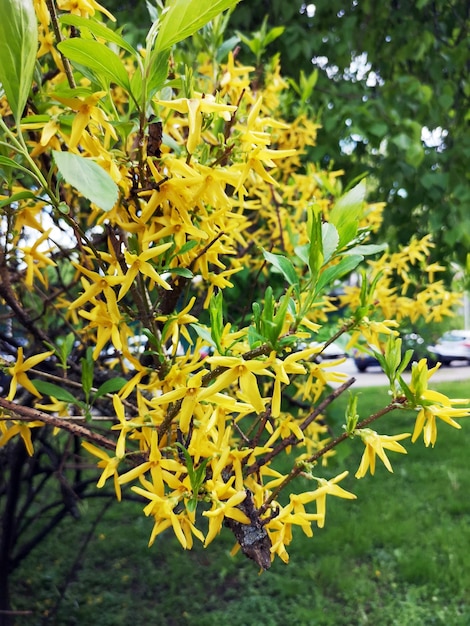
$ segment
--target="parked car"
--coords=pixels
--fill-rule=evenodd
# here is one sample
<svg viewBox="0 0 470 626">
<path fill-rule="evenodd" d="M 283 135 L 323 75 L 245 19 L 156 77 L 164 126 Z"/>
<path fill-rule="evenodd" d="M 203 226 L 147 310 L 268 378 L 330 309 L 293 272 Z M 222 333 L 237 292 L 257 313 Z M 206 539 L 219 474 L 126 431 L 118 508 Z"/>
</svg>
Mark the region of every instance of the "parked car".
<svg viewBox="0 0 470 626">
<path fill-rule="evenodd" d="M 358 348 L 354 348 L 352 354 L 354 362 L 356 367 L 359 372 L 364 372 L 370 367 L 381 367 L 378 361 L 372 354 L 362 351 Z"/>
<path fill-rule="evenodd" d="M 315 357 L 315 361 L 319 362 L 323 360 L 332 360 L 342 358 L 347 356 L 343 347 L 337 342 L 332 342 L 327 346 Z M 324 345 L 316 342 L 312 342 L 309 347 Z"/>
<path fill-rule="evenodd" d="M 470 364 L 470 330 L 452 330 L 447 332 L 437 341 L 435 345 L 428 347 L 429 352 L 434 356 L 435 360 L 440 362 L 444 365 L 448 365 L 453 361 L 466 361 Z"/>
<path fill-rule="evenodd" d="M 323 348 L 323 350 L 314 356 L 313 359 L 317 364 L 324 360 L 331 360 L 343 358 L 348 356 L 342 346 L 339 342 L 332 342 L 327 346 Z M 304 342 L 300 342 L 297 346 L 297 351 L 303 350 L 307 348 L 312 348 L 316 347 L 321 348 L 325 344 L 321 342 L 313 341 L 309 343 Z"/>
<path fill-rule="evenodd" d="M 411 367 L 412 362 L 425 358 L 433 362 L 436 360 L 434 354 L 431 354 L 430 349 L 426 347 L 424 339 L 416 333 L 413 332 L 402 335 L 402 353 L 405 354 L 405 352 L 411 349 L 414 351 L 408 367 Z M 356 367 L 359 372 L 364 372 L 370 367 L 380 367 L 380 363 L 371 353 L 365 352 L 355 348 L 352 355 Z"/>
</svg>

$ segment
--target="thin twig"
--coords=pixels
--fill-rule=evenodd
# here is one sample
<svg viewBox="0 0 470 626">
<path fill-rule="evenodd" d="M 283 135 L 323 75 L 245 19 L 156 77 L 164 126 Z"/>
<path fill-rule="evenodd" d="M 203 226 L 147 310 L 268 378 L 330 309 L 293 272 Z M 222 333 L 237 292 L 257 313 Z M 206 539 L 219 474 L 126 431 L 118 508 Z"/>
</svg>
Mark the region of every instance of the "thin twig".
<svg viewBox="0 0 470 626">
<path fill-rule="evenodd" d="M 115 451 L 116 443 L 97 433 L 94 433 L 80 424 L 50 415 L 36 409 L 19 405 L 2 398 L 0 398 L 0 406 L 7 411 L 7 415 L 0 415 L 0 420 L 10 419 L 29 422 L 37 420 L 49 425 L 65 430 L 75 435 L 97 444 L 104 448 Z"/>
<path fill-rule="evenodd" d="M 260 514 L 264 513 L 270 505 L 284 488 L 296 477 L 304 471 L 305 464 L 311 464 L 317 461 L 328 452 L 345 440 L 351 436 L 351 433 L 345 432 L 331 441 L 320 450 L 307 459 L 300 465 L 296 465 L 281 483 L 276 488 L 271 494 L 260 509 Z M 395 399 L 387 406 L 357 424 L 355 431 L 357 431 L 364 428 L 374 421 L 386 414 L 391 412 L 402 406 L 408 401 L 405 396 Z"/>
<path fill-rule="evenodd" d="M 46 0 L 47 7 L 49 11 L 51 18 L 52 25 L 54 33 L 57 43 L 59 43 L 64 40 L 64 39 L 60 30 L 58 18 L 55 4 L 54 0 Z M 76 89 L 75 79 L 74 81 L 73 73 L 70 62 L 63 54 L 59 51 L 63 63 L 65 74 L 66 74 L 69 85 L 72 89 Z"/>
</svg>

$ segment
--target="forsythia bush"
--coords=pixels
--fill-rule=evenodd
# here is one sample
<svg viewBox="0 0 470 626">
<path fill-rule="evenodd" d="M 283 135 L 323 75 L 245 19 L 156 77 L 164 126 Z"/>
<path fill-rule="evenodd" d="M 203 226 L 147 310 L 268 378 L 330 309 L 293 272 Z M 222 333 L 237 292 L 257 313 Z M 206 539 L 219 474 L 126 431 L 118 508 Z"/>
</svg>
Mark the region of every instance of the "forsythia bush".
<svg viewBox="0 0 470 626">
<path fill-rule="evenodd" d="M 332 476 L 326 463 L 337 445 L 357 438 L 365 447 L 357 478 L 375 470 L 376 456 L 392 471 L 387 451 L 404 453 L 403 440 L 409 437 L 434 445 L 438 419 L 456 427 L 469 410 L 427 387 L 433 371 L 424 359 L 413 364 L 410 384 L 401 377 L 412 355 L 402 353 L 397 327 L 404 320 L 438 320 L 450 314 L 459 298 L 434 279 L 441 267 L 429 263 L 432 239 L 414 240 L 395 253 L 368 240 L 380 224 L 384 205 L 365 203 L 365 182 L 343 191 L 340 171 L 320 171 L 305 157 L 317 134 L 301 84 L 295 97 L 283 77 L 276 57 L 261 71 L 237 64 L 234 40 L 224 41 L 225 10 L 233 8 L 237 0 L 168 0 L 138 51 L 125 40 L 108 11 L 94 0 L 7 0 L 0 26 L 1 80 L 5 94 L 1 100 L 0 295 L 4 373 L 11 377 L 5 398 L 0 399 L 0 446 L 19 435 L 32 456 L 38 432 L 49 426 L 51 440 L 65 430 L 81 440 L 87 459 L 95 458 L 100 469 L 99 489 L 112 480 L 118 500 L 124 487 L 143 497 L 144 513 L 155 520 L 149 544 L 170 527 L 184 548 L 191 548 L 194 537 L 208 546 L 225 524 L 233 531 L 238 547 L 265 569 L 277 555 L 286 563 L 294 524 L 312 536 L 312 525 L 324 526 L 327 497 L 355 498 L 340 485 L 347 471 Z M 351 394 L 343 432 L 334 437 L 323 419 L 327 407 L 355 381 L 334 370 L 339 362 L 321 360 L 322 351 L 343 334 L 352 346 L 362 342 L 376 353 L 390 381 L 391 402 L 371 416 L 362 416 L 357 397 Z M 409 432 L 389 437 L 370 428 L 375 419 L 395 409 L 414 409 L 415 421 Z M 310 479 L 306 491 L 295 479 L 300 475 Z M 203 46 L 188 38 L 201 29 Z"/>
</svg>

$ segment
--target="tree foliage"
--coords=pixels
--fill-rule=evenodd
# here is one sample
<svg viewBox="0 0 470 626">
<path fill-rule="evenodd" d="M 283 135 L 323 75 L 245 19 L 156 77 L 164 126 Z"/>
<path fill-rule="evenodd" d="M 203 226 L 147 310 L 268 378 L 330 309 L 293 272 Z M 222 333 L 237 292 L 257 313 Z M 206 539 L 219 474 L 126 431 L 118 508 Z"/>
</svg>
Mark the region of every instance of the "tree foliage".
<svg viewBox="0 0 470 626">
<path fill-rule="evenodd" d="M 379 4 L 364 0 L 350 2 L 306 3 L 277 0 L 255 0 L 240 5 L 232 20 L 233 27 L 246 33 L 252 30 L 259 41 L 259 34 L 284 26 L 283 34 L 265 49 L 269 55 L 274 48 L 280 50 L 283 71 L 298 83 L 315 72 L 315 86 L 310 98 L 321 126 L 318 144 L 312 151 L 313 160 L 345 168 L 350 179 L 367 170 L 376 182 L 379 195 L 387 200 L 389 210 L 385 213 L 382 234 L 403 244 L 414 233 L 422 235 L 431 231 L 437 245 L 434 257 L 441 261 L 457 260 L 464 267 L 470 244 L 470 223 L 467 208 L 470 198 L 469 170 L 470 160 L 468 53 L 470 14 L 468 3 L 461 0 L 413 1 L 403 0 Z"/>
<path fill-rule="evenodd" d="M 340 171 L 317 169 L 307 157 L 318 131 L 301 102 L 292 115 L 293 97 L 275 56 L 261 69 L 238 64 L 224 36 L 228 16 L 218 12 L 236 3 L 170 2 L 150 29 L 140 52 L 124 39 L 105 8 L 91 1 L 68 4 L 36 2 L 39 43 L 38 62 L 24 112 L 16 113 L 30 76 L 7 64 L 1 70 L 6 92 L 2 102 L 0 167 L 3 175 L 1 260 L 2 352 L 12 358 L 2 366 L 12 380 L 0 405 L 3 516 L 11 532 L 2 549 L 2 570 L 15 566 L 15 519 L 26 523 L 29 506 L 9 497 L 11 481 L 30 480 L 30 497 L 45 482 L 24 459 L 55 458 L 54 475 L 60 477 L 65 511 L 75 513 L 86 482 L 78 469 L 85 458 L 98 464 L 100 490 L 111 483 L 118 499 L 129 489 L 143 500 L 144 513 L 155 520 L 149 543 L 171 528 L 184 548 L 191 548 L 194 538 L 209 546 L 225 524 L 232 530 L 239 548 L 265 570 L 277 555 L 286 563 L 294 525 L 309 536 L 325 523 L 327 496 L 356 497 L 339 486 L 348 469 L 330 470 L 327 462 L 338 445 L 361 441 L 365 452 L 356 476 L 374 473 L 376 456 L 392 471 L 386 451 L 406 452 L 400 441 L 408 437 L 435 445 L 438 419 L 456 427 L 469 410 L 427 387 L 434 370 L 423 360 L 413 365 L 411 384 L 401 376 L 412 355 L 402 353 L 397 327 L 402 320 L 434 320 L 450 314 L 458 298 L 434 278 L 442 268 L 428 263 L 431 239 L 414 237 L 396 252 L 368 240 L 380 226 L 385 205 L 367 203 L 365 181 L 343 188 Z M 344 335 L 352 346 L 363 341 L 376 352 L 390 381 L 391 402 L 373 415 L 362 415 L 357 396 L 352 394 L 342 431 L 331 432 L 323 419 L 326 409 L 354 383 L 321 358 L 324 348 Z M 416 412 L 410 433 L 388 436 L 370 428 L 381 415 L 406 408 Z M 28 27 L 21 30 L 20 10 L 33 11 L 33 4 L 11 0 L 8 28 L 19 27 L 22 38 L 29 37 Z M 340 298 L 334 290 L 355 272 L 358 280 L 346 286 Z M 203 27 L 201 36 L 174 46 Z M 295 479 L 301 475 L 310 480 L 305 490 Z M 414 281 L 411 269 L 420 269 L 421 281 Z"/>
</svg>

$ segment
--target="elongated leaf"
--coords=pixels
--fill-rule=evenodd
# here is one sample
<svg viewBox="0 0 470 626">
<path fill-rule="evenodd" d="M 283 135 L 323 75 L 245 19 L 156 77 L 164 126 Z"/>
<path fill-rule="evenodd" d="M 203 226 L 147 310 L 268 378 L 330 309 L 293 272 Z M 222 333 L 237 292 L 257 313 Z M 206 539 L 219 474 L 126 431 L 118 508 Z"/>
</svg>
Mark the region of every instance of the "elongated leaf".
<svg viewBox="0 0 470 626">
<path fill-rule="evenodd" d="M 308 263 L 312 279 L 315 281 L 324 262 L 323 245 L 322 222 L 321 211 L 315 206 L 309 207 L 307 226 L 308 224 L 309 240 Z"/>
<path fill-rule="evenodd" d="M 322 223 L 322 232 L 323 252 L 324 258 L 323 262 L 326 263 L 331 257 L 336 250 L 339 242 L 339 237 L 338 232 L 335 226 L 328 222 Z"/>
<path fill-rule="evenodd" d="M 334 284 L 332 283 L 338 279 L 354 270 L 364 258 L 362 255 L 346 256 L 337 264 L 327 268 L 321 274 L 316 287 L 316 292 L 319 293 L 325 286 Z"/>
<path fill-rule="evenodd" d="M 0 27 L 0 79 L 7 99 L 17 124 L 21 118 L 28 96 L 31 87 L 38 43 L 38 34 L 37 21 L 32 0 L 2 0 L 1 4 Z"/>
<path fill-rule="evenodd" d="M 92 70 L 98 78 L 104 79 L 117 84 L 130 93 L 130 81 L 126 70 L 120 58 L 109 48 L 105 45 L 97 41 L 75 38 L 60 42 L 57 46 L 62 54 L 71 60 Z"/>
<path fill-rule="evenodd" d="M 0 202 L 0 208 L 6 206 L 23 199 L 36 199 L 35 193 L 28 191 L 23 191 L 15 194 L 1 201 Z"/>
<path fill-rule="evenodd" d="M 156 51 L 152 52 L 149 65 L 147 71 L 147 93 L 146 95 L 147 99 L 152 98 L 154 94 L 162 88 L 168 76 L 169 50 L 164 51 Z"/>
<path fill-rule="evenodd" d="M 190 37 L 212 19 L 224 11 L 233 7 L 237 4 L 239 0 L 170 0 L 161 18 L 160 30 L 157 37 L 156 42 L 155 49 L 159 51 L 168 49 L 178 42 Z"/>
<path fill-rule="evenodd" d="M 107 394 L 114 393 L 121 390 L 124 385 L 127 381 L 122 377 L 115 377 L 107 380 L 99 387 L 93 396 L 93 401 Z"/>
<path fill-rule="evenodd" d="M 95 204 L 104 211 L 110 211 L 118 199 L 119 191 L 118 187 L 108 173 L 93 161 L 89 159 L 76 154 L 57 151 L 53 151 L 53 157 L 60 173 L 66 181 L 76 189 L 86 198 Z"/>
<path fill-rule="evenodd" d="M 87 349 L 86 357 L 81 359 L 81 377 L 82 387 L 86 397 L 87 402 L 93 385 L 94 365 L 92 355 L 93 350 L 90 346 Z"/>
<path fill-rule="evenodd" d="M 329 216 L 329 220 L 337 229 L 339 236 L 339 241 L 338 248 L 343 247 L 353 240 L 357 233 L 359 221 L 363 214 L 363 207 L 366 191 L 366 186 L 364 180 L 341 197 L 330 212 Z"/>
<path fill-rule="evenodd" d="M 344 251 L 344 254 L 358 254 L 366 256 L 376 254 L 384 251 L 388 249 L 388 243 L 384 243 L 382 244 L 369 244 L 359 245 L 355 246 L 348 250 Z"/>
<path fill-rule="evenodd" d="M 52 397 L 61 402 L 64 402 L 75 405 L 78 404 L 77 398 L 71 393 L 62 387 L 46 381 L 36 379 L 31 381 L 35 387 L 41 394 L 46 395 Z"/>
<path fill-rule="evenodd" d="M 286 257 L 282 255 L 276 254 L 271 253 L 263 249 L 263 254 L 266 260 L 279 270 L 290 285 L 298 285 L 298 278 L 294 267 L 291 261 Z"/>
<path fill-rule="evenodd" d="M 71 14 L 65 14 L 60 17 L 60 23 L 74 26 L 80 29 L 86 28 L 94 35 L 107 41 L 114 43 L 128 52 L 135 57 L 137 54 L 134 48 L 120 35 L 106 26 L 106 25 L 91 18 L 83 18 L 83 17 Z"/>
<path fill-rule="evenodd" d="M 33 174 L 27 168 L 19 164 L 15 161 L 12 159 L 8 157 L 0 156 L 0 166 L 3 166 L 15 169 L 18 169 L 28 174 Z"/>
</svg>

